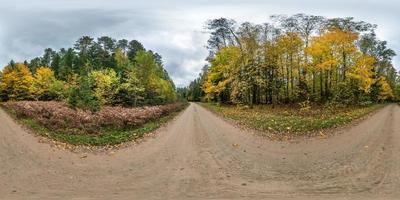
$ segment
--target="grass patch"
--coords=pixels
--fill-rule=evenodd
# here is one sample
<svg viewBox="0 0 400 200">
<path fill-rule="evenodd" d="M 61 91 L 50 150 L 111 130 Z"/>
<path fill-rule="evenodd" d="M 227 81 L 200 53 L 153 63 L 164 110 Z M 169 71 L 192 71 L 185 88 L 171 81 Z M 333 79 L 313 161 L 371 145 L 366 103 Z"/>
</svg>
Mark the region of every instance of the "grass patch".
<svg viewBox="0 0 400 200">
<path fill-rule="evenodd" d="M 314 106 L 306 110 L 304 110 L 297 106 L 274 106 L 266 105 L 256 106 L 252 109 L 246 107 L 226 105 L 219 105 L 211 103 L 201 103 L 201 105 L 221 115 L 226 118 L 236 121 L 240 124 L 260 131 L 272 133 L 287 133 L 301 135 L 339 126 L 349 123 L 354 120 L 362 117 L 371 112 L 383 107 L 384 104 L 371 105 L 367 106 L 341 107 L 336 107 Z"/>
<path fill-rule="evenodd" d="M 108 145 L 114 145 L 130 141 L 141 138 L 147 134 L 155 130 L 167 122 L 175 117 L 179 112 L 173 112 L 157 120 L 150 121 L 138 127 L 133 127 L 121 129 L 108 127 L 109 128 L 102 128 L 99 135 L 79 134 L 68 134 L 60 132 L 56 132 L 52 131 L 45 127 L 39 124 L 36 120 L 29 118 L 19 119 L 24 125 L 33 130 L 38 134 L 42 136 L 48 137 L 56 140 L 69 143 L 75 145 L 103 146 Z"/>
</svg>

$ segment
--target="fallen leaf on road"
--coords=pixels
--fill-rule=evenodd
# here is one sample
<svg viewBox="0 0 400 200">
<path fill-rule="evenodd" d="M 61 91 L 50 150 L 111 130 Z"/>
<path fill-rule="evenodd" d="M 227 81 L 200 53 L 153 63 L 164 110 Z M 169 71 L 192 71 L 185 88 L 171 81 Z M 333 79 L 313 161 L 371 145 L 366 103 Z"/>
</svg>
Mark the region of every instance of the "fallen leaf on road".
<svg viewBox="0 0 400 200">
<path fill-rule="evenodd" d="M 322 133 L 324 132 L 322 131 L 319 132 L 321 138 L 327 138 L 326 134 Z"/>
</svg>

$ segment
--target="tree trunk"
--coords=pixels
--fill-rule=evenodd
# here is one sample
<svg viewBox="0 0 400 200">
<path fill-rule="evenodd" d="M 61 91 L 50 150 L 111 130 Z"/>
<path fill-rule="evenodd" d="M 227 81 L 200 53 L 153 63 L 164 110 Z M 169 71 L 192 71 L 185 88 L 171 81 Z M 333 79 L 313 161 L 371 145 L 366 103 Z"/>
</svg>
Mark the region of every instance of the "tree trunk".
<svg viewBox="0 0 400 200">
<path fill-rule="evenodd" d="M 312 84 L 313 82 L 312 87 L 312 92 L 314 96 L 316 92 L 316 90 L 315 92 L 316 86 L 316 74 L 313 70 L 312 75 Z"/>
<path fill-rule="evenodd" d="M 290 93 L 291 95 L 289 96 L 293 97 L 294 90 L 294 86 L 293 71 L 293 55 L 291 52 L 290 59 L 290 83 L 291 89 Z"/>
<path fill-rule="evenodd" d="M 289 77 L 289 67 L 290 66 L 286 65 L 286 95 L 285 93 L 286 97 L 285 96 L 286 100 L 287 102 L 289 99 L 289 86 L 290 82 Z"/>
<path fill-rule="evenodd" d="M 320 95 L 321 101 L 322 101 L 324 97 L 323 82 L 323 70 L 321 70 L 320 75 Z"/>
<path fill-rule="evenodd" d="M 329 71 L 326 71 L 325 76 L 325 92 L 324 96 L 325 95 L 324 99 L 327 100 L 328 100 L 329 94 L 329 89 L 328 85 L 329 77 Z"/>
<path fill-rule="evenodd" d="M 343 52 L 343 75 L 342 80 L 345 81 L 346 81 L 346 74 L 347 66 L 346 59 L 347 61 L 347 56 L 345 52 Z"/>
</svg>

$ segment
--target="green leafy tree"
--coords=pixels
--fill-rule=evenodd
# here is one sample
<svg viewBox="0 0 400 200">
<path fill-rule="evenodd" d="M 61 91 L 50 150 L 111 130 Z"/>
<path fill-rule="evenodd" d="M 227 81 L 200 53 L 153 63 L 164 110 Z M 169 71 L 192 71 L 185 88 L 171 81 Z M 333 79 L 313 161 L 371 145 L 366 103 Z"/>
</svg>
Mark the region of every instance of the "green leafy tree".
<svg viewBox="0 0 400 200">
<path fill-rule="evenodd" d="M 115 51 L 114 55 L 114 59 L 116 63 L 115 66 L 115 70 L 120 77 L 123 73 L 125 71 L 133 67 L 129 59 L 126 54 L 125 54 L 121 48 L 117 48 Z"/>
<path fill-rule="evenodd" d="M 145 51 L 145 49 L 143 45 L 138 41 L 137 40 L 133 40 L 128 43 L 128 50 L 127 54 L 129 59 L 130 59 L 131 62 L 134 62 L 135 60 L 135 58 L 138 52 Z"/>
<path fill-rule="evenodd" d="M 145 88 L 140 81 L 134 71 L 130 71 L 126 76 L 126 77 L 123 82 L 118 86 L 117 91 L 114 97 L 114 103 L 117 104 L 121 104 L 127 106 L 135 106 L 144 105 L 145 95 Z"/>
<path fill-rule="evenodd" d="M 68 102 L 72 107 L 76 108 L 80 108 L 85 110 L 89 110 L 93 112 L 96 112 L 100 110 L 100 108 L 101 104 L 99 99 L 94 95 L 91 89 L 91 85 L 90 81 L 88 77 L 80 77 L 79 81 L 79 85 L 76 87 L 72 87 L 68 98 Z"/>
</svg>

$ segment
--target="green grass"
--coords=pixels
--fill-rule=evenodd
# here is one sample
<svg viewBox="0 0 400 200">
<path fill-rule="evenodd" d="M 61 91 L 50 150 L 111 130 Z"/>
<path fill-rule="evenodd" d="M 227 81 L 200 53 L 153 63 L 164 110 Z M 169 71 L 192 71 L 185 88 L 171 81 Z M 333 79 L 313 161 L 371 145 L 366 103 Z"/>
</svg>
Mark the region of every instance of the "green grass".
<svg viewBox="0 0 400 200">
<path fill-rule="evenodd" d="M 302 109 L 298 106 L 256 106 L 252 109 L 238 106 L 220 105 L 209 103 L 202 103 L 203 106 L 221 115 L 226 118 L 234 120 L 240 124 L 260 131 L 272 133 L 288 133 L 298 135 L 303 135 L 308 133 L 312 133 L 326 129 L 340 126 L 349 123 L 354 120 L 360 118 L 373 111 L 383 107 L 383 104 L 365 106 L 345 107 L 334 107 L 314 106 L 308 109 Z"/>
<path fill-rule="evenodd" d="M 174 112 L 161 118 L 157 120 L 148 122 L 143 125 L 139 127 L 135 127 L 122 129 L 110 128 L 104 128 L 100 130 L 100 134 L 98 135 L 78 134 L 80 135 L 67 134 L 59 132 L 54 132 L 39 124 L 36 120 L 32 119 L 19 119 L 23 124 L 42 136 L 48 137 L 56 140 L 69 143 L 75 145 L 100 146 L 110 145 L 114 145 L 134 140 L 140 138 L 149 133 L 155 130 L 176 116 L 180 112 Z"/>
</svg>

